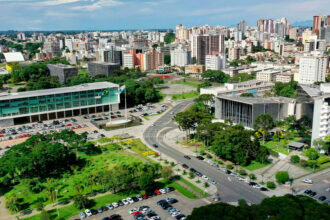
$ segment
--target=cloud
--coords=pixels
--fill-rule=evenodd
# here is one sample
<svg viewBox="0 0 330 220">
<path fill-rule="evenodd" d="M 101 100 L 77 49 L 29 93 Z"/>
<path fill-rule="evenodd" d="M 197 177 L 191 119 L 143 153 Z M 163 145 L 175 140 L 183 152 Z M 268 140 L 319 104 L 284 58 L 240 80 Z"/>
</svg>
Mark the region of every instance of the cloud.
<svg viewBox="0 0 330 220">
<path fill-rule="evenodd" d="M 41 5 L 53 6 L 65 4 L 74 3 L 82 1 L 83 0 L 52 0 L 50 1 L 42 2 Z"/>
<path fill-rule="evenodd" d="M 103 7 L 111 7 L 123 5 L 125 3 L 120 2 L 116 0 L 98 0 L 96 1 L 97 2 L 91 1 L 95 3 L 85 5 L 77 6 L 72 7 L 73 10 L 77 10 L 92 11 L 99 9 Z"/>
</svg>

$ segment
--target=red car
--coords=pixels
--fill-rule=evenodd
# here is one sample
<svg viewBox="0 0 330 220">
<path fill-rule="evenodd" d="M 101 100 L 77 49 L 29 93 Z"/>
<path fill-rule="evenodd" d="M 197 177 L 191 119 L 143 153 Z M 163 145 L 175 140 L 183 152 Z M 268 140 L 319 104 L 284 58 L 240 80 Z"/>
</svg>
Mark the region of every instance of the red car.
<svg viewBox="0 0 330 220">
<path fill-rule="evenodd" d="M 143 199 L 147 199 L 148 198 L 146 194 L 143 194 L 142 197 Z"/>
<path fill-rule="evenodd" d="M 159 192 L 161 191 L 157 189 L 156 191 L 155 189 L 155 192 L 157 195 L 161 195 L 163 193 Z"/>
<path fill-rule="evenodd" d="M 77 128 L 82 128 L 82 126 L 80 125 L 78 125 Z"/>
<path fill-rule="evenodd" d="M 71 129 L 73 130 L 77 128 L 73 127 Z"/>
<path fill-rule="evenodd" d="M 139 211 L 135 211 L 135 213 L 134 211 L 132 215 L 134 216 L 139 214 L 143 214 Z"/>
</svg>

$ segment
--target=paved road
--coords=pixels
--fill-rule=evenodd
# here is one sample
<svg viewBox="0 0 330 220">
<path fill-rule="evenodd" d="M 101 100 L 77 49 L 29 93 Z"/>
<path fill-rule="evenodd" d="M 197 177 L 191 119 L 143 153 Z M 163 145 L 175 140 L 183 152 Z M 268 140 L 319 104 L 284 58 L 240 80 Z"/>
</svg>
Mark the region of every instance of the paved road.
<svg viewBox="0 0 330 220">
<path fill-rule="evenodd" d="M 167 145 L 164 141 L 164 135 L 169 131 L 178 127 L 171 119 L 174 116 L 170 113 L 172 112 L 175 114 L 186 109 L 192 102 L 192 100 L 186 100 L 178 104 L 174 107 L 155 122 L 155 126 L 148 127 L 145 131 L 143 135 L 146 142 L 152 147 L 154 143 L 159 145 L 158 151 L 169 156 L 177 161 L 177 162 L 186 164 L 190 167 L 194 168 L 210 178 L 216 180 L 218 190 L 220 193 L 221 200 L 227 202 L 235 202 L 240 199 L 244 199 L 248 202 L 253 203 L 260 203 L 266 196 L 258 190 L 251 187 L 245 183 L 239 181 L 235 178 L 233 176 L 227 175 L 215 168 L 202 161 L 193 158 L 190 160 L 183 158 L 184 154 Z"/>
</svg>

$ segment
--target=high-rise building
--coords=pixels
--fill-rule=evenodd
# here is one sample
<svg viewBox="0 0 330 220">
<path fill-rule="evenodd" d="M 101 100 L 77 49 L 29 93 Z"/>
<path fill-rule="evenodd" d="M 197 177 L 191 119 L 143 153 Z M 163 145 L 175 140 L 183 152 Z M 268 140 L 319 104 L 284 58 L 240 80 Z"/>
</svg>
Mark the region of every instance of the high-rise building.
<svg viewBox="0 0 330 220">
<path fill-rule="evenodd" d="M 237 31 L 241 31 L 242 33 L 242 35 L 244 35 L 247 27 L 246 24 L 245 20 L 241 21 L 237 26 Z"/>
<path fill-rule="evenodd" d="M 66 83 L 68 78 L 71 77 L 77 76 L 78 74 L 78 67 L 68 65 L 60 64 L 48 64 L 47 66 L 50 72 L 50 75 L 53 76 L 57 76 L 59 80 L 60 83 L 62 84 Z"/>
<path fill-rule="evenodd" d="M 326 69 L 328 61 L 328 57 L 326 56 L 321 55 L 321 53 L 314 53 L 306 55 L 300 58 L 299 67 L 299 78 L 298 82 L 301 84 L 312 84 L 316 82 L 323 82 L 325 81 Z"/>
<path fill-rule="evenodd" d="M 123 56 L 123 65 L 124 69 L 125 67 L 130 68 L 134 68 L 134 55 L 129 53 L 124 53 Z"/>
<path fill-rule="evenodd" d="M 186 65 L 191 63 L 191 51 L 188 51 L 186 47 L 184 45 L 180 44 L 178 47 L 171 51 L 171 66 L 178 66 L 182 67 Z"/>
<path fill-rule="evenodd" d="M 243 35 L 242 31 L 238 31 L 234 32 L 234 39 L 237 43 L 237 41 L 242 41 Z"/>
<path fill-rule="evenodd" d="M 186 27 L 181 24 L 180 24 L 176 26 L 176 30 L 175 33 L 176 39 L 180 41 L 180 42 L 189 40 L 189 32 L 186 28 Z"/>
<path fill-rule="evenodd" d="M 295 40 L 297 40 L 298 32 L 298 28 L 291 28 L 289 32 L 289 38 Z"/>
<path fill-rule="evenodd" d="M 229 60 L 239 60 L 242 52 L 242 48 L 240 47 L 231 47 L 233 48 L 229 48 L 229 52 L 228 57 Z"/>
<path fill-rule="evenodd" d="M 313 16 L 313 30 L 312 28 L 313 33 L 317 35 L 318 36 L 319 36 L 321 27 L 322 27 L 322 18 L 323 18 L 322 14 L 317 15 Z"/>
<path fill-rule="evenodd" d="M 274 20 L 270 19 L 259 19 L 257 25 L 258 25 L 258 29 L 260 32 L 273 33 L 274 33 L 275 29 L 275 25 Z"/>
<path fill-rule="evenodd" d="M 191 43 L 192 57 L 196 60 L 197 64 L 205 64 L 205 56 L 211 54 L 219 54 L 220 52 L 219 48 L 221 43 L 220 42 L 220 36 L 218 35 L 212 35 L 206 34 L 208 35 L 192 35 L 191 38 Z"/>
<path fill-rule="evenodd" d="M 278 22 L 278 20 L 275 24 L 275 33 L 279 35 L 277 36 L 284 38 L 286 33 L 286 24 L 281 22 Z"/>
<path fill-rule="evenodd" d="M 206 62 L 205 66 L 206 70 L 221 70 L 225 68 L 226 64 L 226 60 L 225 56 L 221 55 L 207 55 L 206 58 Z"/>
<path fill-rule="evenodd" d="M 46 41 L 43 46 L 43 50 L 46 52 L 50 53 L 54 56 L 59 56 L 61 53 L 59 42 L 53 41 Z"/>
<path fill-rule="evenodd" d="M 25 33 L 21 32 L 18 32 L 17 35 L 17 39 L 20 40 L 25 41 L 26 40 Z"/>
</svg>

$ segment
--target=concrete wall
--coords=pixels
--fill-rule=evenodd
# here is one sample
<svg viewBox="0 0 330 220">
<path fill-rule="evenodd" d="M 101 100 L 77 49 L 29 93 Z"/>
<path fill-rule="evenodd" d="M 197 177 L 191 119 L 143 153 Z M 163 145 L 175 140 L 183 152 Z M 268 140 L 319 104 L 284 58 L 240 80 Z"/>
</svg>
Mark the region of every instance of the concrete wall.
<svg viewBox="0 0 330 220">
<path fill-rule="evenodd" d="M 0 121 L 0 128 L 12 126 L 14 125 L 14 120 L 12 119 L 3 119 L 1 120 Z"/>
</svg>

